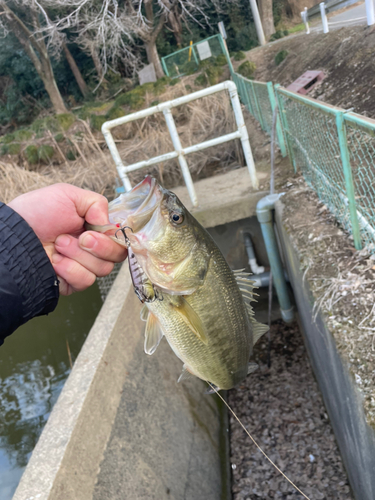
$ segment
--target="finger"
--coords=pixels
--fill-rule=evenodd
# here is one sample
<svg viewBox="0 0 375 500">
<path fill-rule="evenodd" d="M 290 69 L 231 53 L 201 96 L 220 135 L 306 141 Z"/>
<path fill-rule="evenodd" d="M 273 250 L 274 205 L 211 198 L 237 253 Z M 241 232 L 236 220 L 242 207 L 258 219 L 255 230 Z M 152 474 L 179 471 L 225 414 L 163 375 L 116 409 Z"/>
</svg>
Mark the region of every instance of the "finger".
<svg viewBox="0 0 375 500">
<path fill-rule="evenodd" d="M 66 296 L 70 295 L 75 292 L 74 291 L 72 287 L 60 276 L 56 276 L 58 277 L 59 285 L 59 291 L 60 295 Z"/>
<path fill-rule="evenodd" d="M 70 198 L 75 204 L 77 213 L 87 221 L 92 224 L 98 224 L 100 225 L 108 223 L 108 200 L 103 196 L 97 193 L 79 188 L 71 189 L 72 186 L 68 186 L 67 193 Z"/>
<path fill-rule="evenodd" d="M 122 262 L 127 257 L 127 249 L 117 243 L 107 236 L 103 234 L 91 231 L 85 231 L 79 238 L 79 244 L 81 248 L 101 259 L 113 262 Z"/>
<path fill-rule="evenodd" d="M 57 275 L 66 281 L 67 285 L 71 287 L 72 291 L 83 291 L 94 283 L 96 279 L 96 275 L 74 260 L 57 253 L 52 256 L 52 264 Z M 63 287 L 65 286 L 62 282 Z M 69 288 L 67 288 L 68 292 Z"/>
<path fill-rule="evenodd" d="M 97 276 L 107 276 L 113 269 L 114 265 L 113 261 L 101 259 L 91 253 L 81 248 L 77 239 L 69 235 L 60 235 L 55 242 L 55 247 L 59 254 L 75 261 L 80 264 L 89 271 Z"/>
</svg>

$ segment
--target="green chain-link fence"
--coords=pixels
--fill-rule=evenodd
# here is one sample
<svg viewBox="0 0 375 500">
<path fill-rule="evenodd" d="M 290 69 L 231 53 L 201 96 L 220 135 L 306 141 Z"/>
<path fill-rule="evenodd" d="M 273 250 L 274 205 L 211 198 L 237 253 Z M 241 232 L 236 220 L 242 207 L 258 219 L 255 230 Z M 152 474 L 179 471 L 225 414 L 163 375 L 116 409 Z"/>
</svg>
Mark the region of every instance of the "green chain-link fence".
<svg viewBox="0 0 375 500">
<path fill-rule="evenodd" d="M 237 86 L 242 102 L 248 110 L 258 121 L 265 132 L 271 135 L 273 110 L 278 102 L 277 141 L 284 156 L 287 151 L 295 170 L 300 169 L 307 183 L 316 191 L 319 197 L 330 209 L 338 220 L 353 236 L 356 249 L 366 246 L 375 253 L 375 121 L 316 100 L 287 90 L 278 85 L 253 81 L 247 79 L 233 72 L 232 77 Z"/>
<path fill-rule="evenodd" d="M 162 57 L 161 61 L 165 74 L 170 77 L 177 77 L 193 73 L 197 70 L 201 61 L 208 59 L 211 57 L 216 57 L 221 54 L 226 55 L 225 49 L 222 42 L 221 35 L 217 34 L 200 41 L 166 56 Z"/>
</svg>

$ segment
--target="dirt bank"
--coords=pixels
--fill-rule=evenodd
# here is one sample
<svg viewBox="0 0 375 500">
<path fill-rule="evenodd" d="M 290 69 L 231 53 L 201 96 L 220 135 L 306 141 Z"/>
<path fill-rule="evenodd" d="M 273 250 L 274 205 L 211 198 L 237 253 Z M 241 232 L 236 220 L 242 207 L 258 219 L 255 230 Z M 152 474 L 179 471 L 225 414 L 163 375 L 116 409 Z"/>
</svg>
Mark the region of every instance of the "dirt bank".
<svg viewBox="0 0 375 500">
<path fill-rule="evenodd" d="M 321 33 L 307 35 L 303 33 L 285 38 L 264 47 L 260 47 L 247 52 L 247 58 L 255 63 L 257 67 L 254 78 L 260 81 L 270 81 L 287 86 L 307 70 L 321 70 L 327 75 L 321 84 L 313 89 L 308 95 L 334 105 L 340 106 L 346 109 L 353 108 L 356 112 L 375 119 L 375 83 L 374 78 L 375 72 L 373 54 L 375 42 L 375 28 L 360 26 L 350 28 L 344 28 L 325 34 Z M 282 50 L 287 50 L 288 54 L 282 63 L 276 66 L 275 61 L 275 55 Z"/>
</svg>

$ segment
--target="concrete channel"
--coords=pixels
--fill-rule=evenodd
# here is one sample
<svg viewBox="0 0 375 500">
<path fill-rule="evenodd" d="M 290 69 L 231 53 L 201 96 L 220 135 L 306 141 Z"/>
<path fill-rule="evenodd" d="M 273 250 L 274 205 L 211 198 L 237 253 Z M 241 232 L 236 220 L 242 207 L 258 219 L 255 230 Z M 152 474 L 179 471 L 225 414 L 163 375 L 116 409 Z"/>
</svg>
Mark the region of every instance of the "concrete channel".
<svg viewBox="0 0 375 500">
<path fill-rule="evenodd" d="M 204 396 L 205 384 L 198 379 L 176 384 L 182 365 L 164 341 L 153 356 L 146 356 L 143 351 L 143 323 L 139 320 L 140 304 L 133 291 L 126 264 L 121 269 L 87 339 L 32 455 L 13 500 L 115 500 L 119 499 L 140 500 L 226 500 L 231 498 L 229 461 L 227 413 L 217 398 Z M 311 293 L 300 269 L 298 250 L 293 245 L 282 219 L 283 204 L 276 203 L 276 223 L 291 284 L 296 298 L 303 335 L 355 496 L 359 500 L 375 499 L 375 445 L 374 430 L 366 423 L 358 391 L 321 316 L 314 320 Z M 233 270 L 242 266 L 246 255 L 241 237 L 244 231 L 251 233 L 261 264 L 268 265 L 260 229 L 255 216 L 256 203 L 267 193 L 251 190 L 247 169 L 240 169 L 232 172 L 196 183 L 197 197 L 203 201 L 194 214 L 215 238 Z M 180 188 L 175 192 L 189 206 L 187 192 Z"/>
</svg>

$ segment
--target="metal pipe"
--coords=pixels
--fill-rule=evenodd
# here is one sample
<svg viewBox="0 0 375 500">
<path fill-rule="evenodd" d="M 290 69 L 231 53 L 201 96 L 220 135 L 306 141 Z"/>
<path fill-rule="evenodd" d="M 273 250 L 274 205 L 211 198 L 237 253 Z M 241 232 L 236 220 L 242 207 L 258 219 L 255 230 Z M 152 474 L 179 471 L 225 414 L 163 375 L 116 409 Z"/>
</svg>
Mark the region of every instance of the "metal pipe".
<svg viewBox="0 0 375 500">
<path fill-rule="evenodd" d="M 374 1 L 374 0 L 365 0 L 366 11 L 367 23 L 369 27 L 375 23 Z"/>
<path fill-rule="evenodd" d="M 264 45 L 267 43 L 266 42 L 262 25 L 256 0 L 250 0 L 250 4 L 256 29 L 258 38 L 260 45 Z"/>
<path fill-rule="evenodd" d="M 275 202 L 279 199 L 282 194 L 275 194 L 273 195 L 269 195 L 263 198 L 258 202 L 256 211 L 258 220 L 260 224 L 271 268 L 275 288 L 277 294 L 283 320 L 288 323 L 292 321 L 294 317 L 293 307 L 290 300 L 288 290 L 285 279 L 283 267 L 280 256 L 275 233 L 273 223 L 273 211 L 275 206 Z"/>
<path fill-rule="evenodd" d="M 250 234 L 248 233 L 244 233 L 243 236 L 245 246 L 249 261 L 248 261 L 251 270 L 254 275 L 258 275 L 264 273 L 265 269 L 263 266 L 259 266 L 256 260 L 256 258 L 253 245 Z"/>
<path fill-rule="evenodd" d="M 319 3 L 321 15 L 322 20 L 323 30 L 324 33 L 328 33 L 329 31 L 328 21 L 327 19 L 325 7 L 325 3 L 323 2 Z"/>
</svg>

